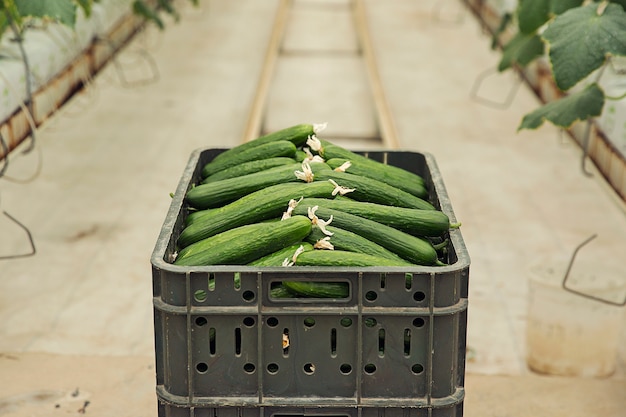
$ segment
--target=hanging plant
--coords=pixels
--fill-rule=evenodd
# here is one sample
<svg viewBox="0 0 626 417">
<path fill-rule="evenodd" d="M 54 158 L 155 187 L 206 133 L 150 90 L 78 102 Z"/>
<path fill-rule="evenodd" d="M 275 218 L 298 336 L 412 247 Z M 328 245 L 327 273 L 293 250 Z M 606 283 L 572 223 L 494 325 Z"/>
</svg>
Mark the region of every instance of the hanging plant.
<svg viewBox="0 0 626 417">
<path fill-rule="evenodd" d="M 517 22 L 517 33 L 503 48 L 503 54 L 497 70 L 502 72 L 514 66 L 524 67 L 547 53 L 551 72 L 557 87 L 566 94 L 561 98 L 546 104 L 523 117 L 518 129 L 536 129 L 546 121 L 563 128 L 569 128 L 575 121 L 585 121 L 601 115 L 606 100 L 618 100 L 624 97 L 607 97 L 598 81 L 604 69 L 614 56 L 626 56 L 626 0 L 600 1 L 568 0 L 521 0 L 511 21 Z M 585 87 L 574 92 L 569 91 L 582 81 L 588 79 L 596 70 L 598 75 L 595 80 Z"/>
<path fill-rule="evenodd" d="M 139 0 L 135 0 L 132 5 L 132 9 L 135 14 L 141 16 L 147 21 L 154 23 L 161 30 L 165 29 L 165 24 L 161 16 L 161 12 L 170 15 L 177 23 L 180 19 L 180 15 L 177 9 L 174 6 L 174 0 L 159 0 L 153 1 Z M 199 6 L 199 0 L 188 0 L 195 6 Z"/>
<path fill-rule="evenodd" d="M 28 22 L 34 19 L 38 19 L 55 21 L 73 28 L 76 22 L 77 10 L 80 7 L 84 11 L 86 16 L 90 16 L 94 0 L 0 0 L 0 34 L 4 34 L 7 28 L 11 29 L 14 35 L 22 34 L 27 26 Z"/>
</svg>

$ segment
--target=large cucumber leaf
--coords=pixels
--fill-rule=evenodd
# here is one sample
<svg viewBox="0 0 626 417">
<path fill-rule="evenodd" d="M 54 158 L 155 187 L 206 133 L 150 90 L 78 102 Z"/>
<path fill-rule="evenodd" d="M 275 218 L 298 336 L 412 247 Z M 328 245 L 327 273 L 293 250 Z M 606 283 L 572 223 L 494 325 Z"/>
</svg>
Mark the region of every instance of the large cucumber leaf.
<svg viewBox="0 0 626 417">
<path fill-rule="evenodd" d="M 571 9 L 556 17 L 544 32 L 542 36 L 549 43 L 549 54 L 556 83 L 561 90 L 566 91 L 604 64 L 608 55 L 626 55 L 626 13 L 621 6 L 613 3 L 605 4 L 592 3 L 588 5 Z M 599 8 L 606 6 L 601 14 Z"/>
<path fill-rule="evenodd" d="M 533 34 L 550 19 L 551 0 L 520 0 L 517 10 L 518 28 L 524 34 Z"/>
<path fill-rule="evenodd" d="M 76 4 L 71 0 L 14 0 L 20 15 L 25 17 L 27 16 L 37 18 L 47 18 L 52 19 L 73 28 L 76 21 Z"/>
<path fill-rule="evenodd" d="M 519 32 L 503 47 L 503 55 L 497 69 L 502 72 L 511 67 L 512 65 L 517 64 L 522 67 L 524 67 L 537 58 L 544 54 L 544 44 L 539 35 L 535 33 L 531 34 L 526 34 Z"/>
<path fill-rule="evenodd" d="M 550 0 L 550 12 L 554 15 L 559 15 L 572 8 L 580 6 L 584 3 L 584 0 Z"/>
<path fill-rule="evenodd" d="M 608 0 L 613 3 L 620 4 L 626 11 L 626 0 Z M 601 1 L 603 0 L 593 0 L 597 2 Z"/>
<path fill-rule="evenodd" d="M 565 128 L 570 127 L 576 120 L 586 120 L 600 115 L 603 108 L 605 98 L 604 93 L 600 87 L 595 83 L 588 86 L 584 89 L 575 93 L 570 94 L 563 98 L 549 103 L 524 116 L 518 130 L 525 129 L 535 129 L 541 126 L 545 120 L 551 121 L 554 125 Z"/>
<path fill-rule="evenodd" d="M 145 1 L 141 0 L 135 0 L 132 5 L 133 12 L 137 15 L 142 17 L 148 21 L 155 23 L 159 29 L 163 30 L 165 29 L 165 25 L 158 12 L 156 9 L 148 5 Z"/>
<path fill-rule="evenodd" d="M 585 0 L 520 0 L 517 10 L 518 27 L 521 32 L 528 34 L 535 32 L 546 23 L 554 16 L 559 15 L 570 9 L 581 6 Z M 625 3 L 626 0 L 617 0 Z"/>
</svg>

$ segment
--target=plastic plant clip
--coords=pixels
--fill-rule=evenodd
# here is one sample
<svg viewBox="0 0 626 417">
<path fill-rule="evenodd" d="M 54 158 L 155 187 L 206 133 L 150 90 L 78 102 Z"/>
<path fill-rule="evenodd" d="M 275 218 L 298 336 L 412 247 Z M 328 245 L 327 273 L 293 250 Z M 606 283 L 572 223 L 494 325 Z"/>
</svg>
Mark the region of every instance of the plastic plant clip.
<svg viewBox="0 0 626 417">
<path fill-rule="evenodd" d="M 562 283 L 562 288 L 567 291 L 580 296 L 596 301 L 606 304 L 621 307 L 626 305 L 626 298 L 621 302 L 617 302 L 594 296 L 571 288 L 567 286 L 568 278 L 576 257 L 579 251 L 587 244 L 597 237 L 597 234 L 593 234 L 593 235 L 586 239 L 577 246 L 572 254 L 564 277 Z"/>
</svg>

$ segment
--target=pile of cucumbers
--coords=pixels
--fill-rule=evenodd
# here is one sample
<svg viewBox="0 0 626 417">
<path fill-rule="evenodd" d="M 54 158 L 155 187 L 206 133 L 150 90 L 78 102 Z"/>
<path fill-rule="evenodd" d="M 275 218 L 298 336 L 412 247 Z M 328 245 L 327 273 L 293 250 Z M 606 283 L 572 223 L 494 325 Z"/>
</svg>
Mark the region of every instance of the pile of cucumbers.
<svg viewBox="0 0 626 417">
<path fill-rule="evenodd" d="M 372 160 L 325 140 L 318 139 L 319 125 L 300 124 L 255 139 L 222 152 L 202 168 L 201 180 L 186 192 L 185 199 L 189 210 L 184 227 L 177 240 L 178 252 L 173 263 L 180 266 L 221 265 L 248 265 L 258 267 L 324 266 L 341 267 L 445 265 L 441 260 L 447 247 L 446 232 L 460 225 L 451 223 L 447 215 L 428 202 L 428 191 L 423 178 L 406 170 Z"/>
</svg>

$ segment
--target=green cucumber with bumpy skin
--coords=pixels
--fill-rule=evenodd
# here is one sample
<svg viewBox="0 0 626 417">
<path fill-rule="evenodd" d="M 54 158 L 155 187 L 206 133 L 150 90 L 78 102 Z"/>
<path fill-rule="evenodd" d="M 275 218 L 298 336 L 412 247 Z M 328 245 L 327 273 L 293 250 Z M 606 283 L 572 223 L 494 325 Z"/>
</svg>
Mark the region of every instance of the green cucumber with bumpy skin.
<svg viewBox="0 0 626 417">
<path fill-rule="evenodd" d="M 326 160 L 337 158 L 347 159 L 353 162 L 359 162 L 366 166 L 370 166 L 376 170 L 384 170 L 390 178 L 394 178 L 398 183 L 411 183 L 418 182 L 425 185 L 425 181 L 420 175 L 396 166 L 382 163 L 351 151 L 338 145 L 332 143 L 325 140 L 320 140 L 314 137 L 311 142 L 307 142 L 311 148 Z"/>
<path fill-rule="evenodd" d="M 329 166 L 333 169 L 338 170 L 348 162 L 350 163 L 344 172 L 374 179 L 381 181 L 423 199 L 428 199 L 428 191 L 424 185 L 423 179 L 418 176 L 412 181 L 406 179 L 404 174 L 399 177 L 396 172 L 390 172 L 389 168 L 383 164 L 367 158 L 348 159 L 344 158 L 333 158 L 326 161 Z M 363 162 L 364 159 L 369 162 Z"/>
<path fill-rule="evenodd" d="M 287 208 L 290 200 L 311 197 L 323 197 L 332 198 L 332 194 L 336 187 L 330 182 L 315 182 L 309 183 L 289 183 L 274 185 L 247 195 L 233 202 L 221 207 L 209 210 L 204 214 L 196 218 L 189 226 L 185 227 L 178 238 L 177 243 L 179 247 L 183 248 L 193 243 L 229 229 L 247 224 L 260 222 L 275 217 L 280 217 Z"/>
<path fill-rule="evenodd" d="M 285 287 L 280 283 L 274 283 L 270 289 L 270 298 L 294 298 L 294 294 Z"/>
<path fill-rule="evenodd" d="M 184 220 L 184 226 L 186 227 L 209 213 L 209 212 L 214 209 L 207 209 L 203 210 L 193 210 L 188 213 Z"/>
<path fill-rule="evenodd" d="M 319 206 L 315 212 L 317 217 L 327 221 L 332 216 L 332 225 L 353 232 L 382 246 L 395 253 L 404 259 L 414 264 L 427 266 L 436 265 L 444 265 L 437 259 L 437 253 L 431 243 L 425 240 L 369 219 L 344 212 Z M 309 209 L 316 206 L 298 204 L 293 211 L 293 215 L 309 215 Z"/>
<path fill-rule="evenodd" d="M 303 251 L 313 250 L 313 245 L 307 242 L 298 242 L 294 244 L 272 253 L 249 263 L 248 265 L 251 266 L 267 267 L 276 266 L 283 266 L 284 262 L 286 259 L 291 262 L 294 255 L 301 247 Z"/>
<path fill-rule="evenodd" d="M 325 245 L 330 244 L 334 248 L 328 250 L 337 250 L 361 253 L 372 255 L 392 260 L 396 262 L 400 265 L 412 265 L 412 263 L 405 260 L 396 254 L 380 245 L 353 232 L 329 225 L 324 228 L 333 235 L 328 236 L 319 228 L 314 226 L 310 234 L 306 237 L 306 241 L 317 247 L 319 245 L 318 249 L 324 249 Z"/>
<path fill-rule="evenodd" d="M 293 216 L 278 222 L 251 224 L 233 228 L 197 242 L 182 249 L 176 258 L 173 264 L 182 266 L 219 265 L 243 265 L 301 240 L 310 233 L 312 225 L 310 220 L 305 216 Z"/>
<path fill-rule="evenodd" d="M 206 178 L 218 172 L 241 164 L 247 162 L 255 160 L 277 157 L 294 157 L 296 152 L 296 147 L 292 142 L 284 141 L 271 142 L 252 147 L 231 155 L 229 157 L 215 158 L 204 166 L 201 173 L 202 178 Z"/>
<path fill-rule="evenodd" d="M 348 196 L 334 199 L 312 198 L 305 199 L 300 203 L 309 206 L 318 206 L 341 211 L 367 218 L 416 236 L 435 237 L 441 236 L 451 228 L 457 228 L 461 225 L 458 223 L 451 224 L 448 216 L 443 212 L 439 210 L 426 210 L 406 208 L 352 200 Z"/>
<path fill-rule="evenodd" d="M 350 288 L 348 282 L 335 282 L 313 281 L 283 281 L 281 285 L 296 297 L 311 298 L 348 298 Z M 310 251 L 306 253 L 320 252 L 322 251 Z"/>
<path fill-rule="evenodd" d="M 369 254 L 337 250 L 313 250 L 301 254 L 297 256 L 295 266 L 321 266 L 344 267 L 358 267 L 381 266 L 410 266 L 411 264 L 404 261 L 395 261 L 390 259 Z M 286 281 L 282 283 L 289 289 L 292 290 Z"/>
<path fill-rule="evenodd" d="M 246 195 L 270 186 L 285 183 L 292 182 L 313 181 L 313 176 L 321 170 L 331 170 L 325 163 L 309 163 L 306 169 L 310 168 L 309 177 L 303 178 L 307 176 L 304 171 L 306 164 L 293 162 L 295 163 L 289 165 L 276 167 L 266 170 L 234 178 L 199 185 L 190 189 L 187 193 L 185 198 L 189 205 L 197 209 L 215 208 L 231 202 Z M 301 172 L 304 177 L 296 175 L 296 172 Z"/>
<path fill-rule="evenodd" d="M 255 147 L 265 144 L 278 141 L 288 141 L 292 143 L 298 148 L 305 144 L 309 136 L 314 135 L 314 133 L 320 129 L 319 125 L 309 124 L 299 124 L 258 137 L 254 139 L 231 148 L 216 156 L 213 161 L 230 158 L 234 155 Z"/>
<path fill-rule="evenodd" d="M 272 158 L 268 158 L 249 161 L 220 171 L 204 179 L 202 183 L 206 183 L 238 177 L 262 171 L 280 166 L 289 165 L 297 162 L 294 158 L 284 157 L 276 157 Z"/>
<path fill-rule="evenodd" d="M 429 210 L 435 210 L 435 207 L 427 201 L 383 182 L 370 178 L 344 172 L 338 172 L 333 170 L 329 170 L 318 173 L 314 180 L 326 181 L 331 179 L 344 187 L 354 189 L 349 196 L 351 199 L 393 206 Z"/>
</svg>

